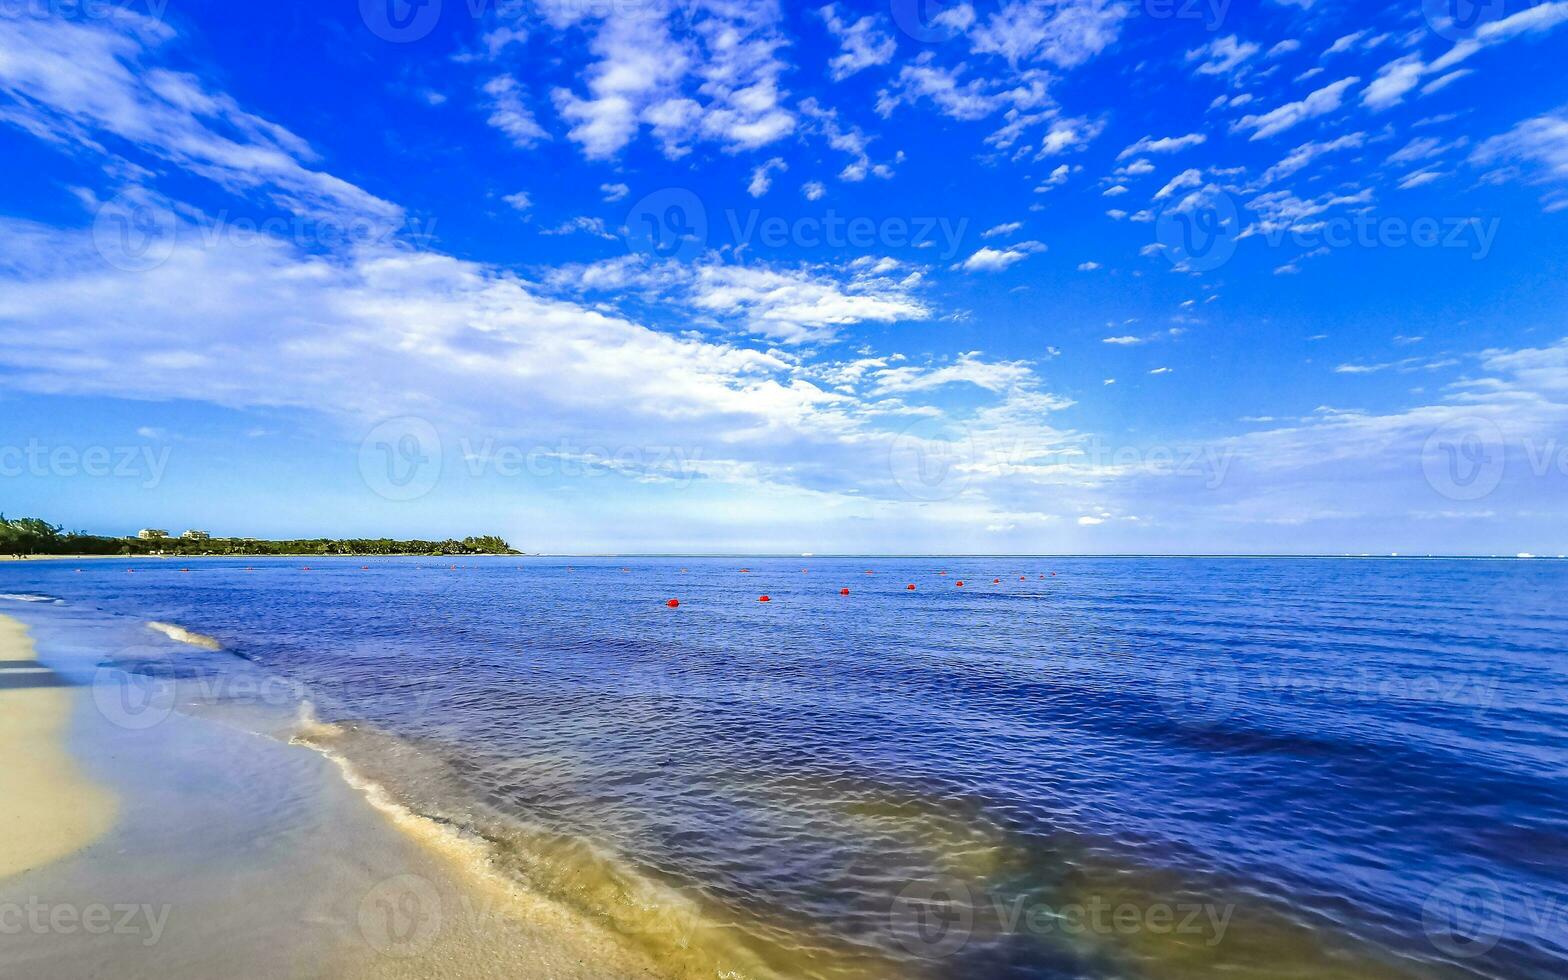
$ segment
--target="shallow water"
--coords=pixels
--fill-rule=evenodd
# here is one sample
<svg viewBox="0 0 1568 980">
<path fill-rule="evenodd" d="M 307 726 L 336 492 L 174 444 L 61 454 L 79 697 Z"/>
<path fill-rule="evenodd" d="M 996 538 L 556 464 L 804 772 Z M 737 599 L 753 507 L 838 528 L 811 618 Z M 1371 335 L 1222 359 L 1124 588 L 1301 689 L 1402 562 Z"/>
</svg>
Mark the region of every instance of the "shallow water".
<svg viewBox="0 0 1568 980">
<path fill-rule="evenodd" d="M 1135 559 L 674 559 L 489 559 L 350 559 L 33 562 L 0 566 L 0 592 L 61 597 L 65 605 L 4 603 L 32 621 L 84 614 L 175 624 L 221 643 L 220 653 L 135 629 L 103 661 L 140 684 L 182 678 L 181 712 L 254 713 L 262 729 L 306 701 L 320 721 L 296 733 L 399 804 L 482 846 L 486 868 L 638 944 L 669 975 L 1136 977 L 1560 977 L 1568 963 L 1568 567 L 1559 562 Z"/>
</svg>

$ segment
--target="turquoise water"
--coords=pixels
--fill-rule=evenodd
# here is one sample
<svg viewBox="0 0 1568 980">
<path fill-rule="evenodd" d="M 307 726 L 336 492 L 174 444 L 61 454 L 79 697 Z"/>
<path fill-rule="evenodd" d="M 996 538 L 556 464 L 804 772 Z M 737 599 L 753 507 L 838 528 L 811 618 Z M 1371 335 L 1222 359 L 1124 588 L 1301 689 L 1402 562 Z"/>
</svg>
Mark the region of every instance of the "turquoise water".
<svg viewBox="0 0 1568 980">
<path fill-rule="evenodd" d="M 30 562 L 0 566 L 0 593 L 60 597 L 64 606 L 0 602 L 9 614 L 123 616 L 127 645 L 105 653 L 104 667 L 148 686 L 178 678 L 217 701 L 297 699 L 325 723 L 306 734 L 415 810 L 487 841 L 496 867 L 656 950 L 672 973 L 769 972 L 792 976 L 1203 977 L 1561 977 L 1568 947 L 1568 564 L 1550 561 L 1182 559 L 649 559 L 393 559 Z M 216 637 L 223 653 L 176 642 L 139 625 L 151 619 Z M 238 672 L 270 684 L 224 683 Z"/>
</svg>

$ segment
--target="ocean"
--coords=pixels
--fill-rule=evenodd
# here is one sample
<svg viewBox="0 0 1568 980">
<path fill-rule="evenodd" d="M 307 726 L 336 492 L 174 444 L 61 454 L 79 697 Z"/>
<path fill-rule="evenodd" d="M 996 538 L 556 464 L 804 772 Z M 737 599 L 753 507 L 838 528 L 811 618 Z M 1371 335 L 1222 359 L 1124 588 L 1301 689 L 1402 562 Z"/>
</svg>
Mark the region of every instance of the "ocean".
<svg viewBox="0 0 1568 980">
<path fill-rule="evenodd" d="M 169 712 L 202 712 L 323 753 L 426 827 L 476 844 L 486 868 L 629 940 L 673 976 L 1136 978 L 1560 977 L 1568 973 L 1568 563 L 1556 561 L 1140 558 L 507 558 L 37 560 L 0 564 L 0 611 L 60 631 L 87 619 L 114 626 L 90 679 L 98 709 L 131 728 Z"/>
</svg>

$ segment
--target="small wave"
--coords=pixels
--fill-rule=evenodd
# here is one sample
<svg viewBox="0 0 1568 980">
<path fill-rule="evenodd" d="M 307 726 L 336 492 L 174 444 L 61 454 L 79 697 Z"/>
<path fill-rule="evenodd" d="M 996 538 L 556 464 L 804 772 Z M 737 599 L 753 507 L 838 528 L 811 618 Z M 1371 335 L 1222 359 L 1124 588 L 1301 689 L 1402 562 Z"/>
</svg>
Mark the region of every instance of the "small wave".
<svg viewBox="0 0 1568 980">
<path fill-rule="evenodd" d="M 173 640 L 206 649 L 215 651 L 222 650 L 222 645 L 218 640 L 210 636 L 192 631 L 178 625 L 150 620 L 146 625 L 151 629 L 161 633 Z"/>
<path fill-rule="evenodd" d="M 64 599 L 44 594 L 20 593 L 14 594 L 8 593 L 0 593 L 0 600 L 23 602 L 58 604 L 64 604 Z"/>
<path fill-rule="evenodd" d="M 366 756 L 395 750 L 400 765 L 421 768 L 422 762 L 407 755 L 418 750 L 394 737 L 360 725 L 340 725 L 318 719 L 310 702 L 302 705 L 292 743 L 315 751 L 337 767 L 344 781 L 409 837 L 454 862 L 491 896 L 504 899 L 522 918 L 544 916 L 603 937 L 640 959 L 651 959 L 654 975 L 709 980 L 715 977 L 769 978 L 800 975 L 805 971 L 779 968 L 737 933 L 736 924 L 712 916 L 715 911 L 675 886 L 643 873 L 584 839 L 561 835 L 511 817 L 501 817 L 469 802 L 454 813 L 413 802 L 361 766 Z"/>
</svg>

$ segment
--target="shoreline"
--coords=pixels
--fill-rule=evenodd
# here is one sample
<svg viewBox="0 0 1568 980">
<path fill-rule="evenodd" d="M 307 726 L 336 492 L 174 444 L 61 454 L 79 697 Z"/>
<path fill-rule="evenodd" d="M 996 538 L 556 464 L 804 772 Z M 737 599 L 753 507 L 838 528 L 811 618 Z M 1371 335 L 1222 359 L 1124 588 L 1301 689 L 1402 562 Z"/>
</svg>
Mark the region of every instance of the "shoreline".
<svg viewBox="0 0 1568 980">
<path fill-rule="evenodd" d="M 1475 561 L 1548 562 L 1568 560 L 1568 555 L 1540 554 L 1536 555 L 1296 554 L 1141 554 L 1127 553 L 1105 554 L 837 554 L 823 553 L 806 556 L 788 553 L 693 553 L 661 552 L 639 553 L 595 552 L 578 553 L 458 554 L 413 552 L 389 554 L 327 554 L 312 552 L 293 553 L 132 555 L 52 554 L 0 555 L 0 564 L 34 561 L 87 561 L 110 560 L 124 561 L 300 559 L 346 559 L 368 561 L 393 558 L 544 560 L 566 559 L 581 560 L 717 559 L 732 560 L 834 560 L 857 559 L 900 560 L 1052 560 L 1056 561 L 1107 560 L 1372 561 Z"/>
<path fill-rule="evenodd" d="M 7 831 L 0 835 L 0 879 L 26 873 L 71 856 L 103 837 L 115 823 L 120 804 L 114 795 L 81 772 L 64 741 L 76 697 L 49 668 L 39 665 L 30 630 L 19 620 L 0 613 L 0 749 L 8 757 L 0 769 L 0 819 Z"/>
<path fill-rule="evenodd" d="M 0 741 L 10 755 L 0 770 L 0 910 L 43 909 L 45 927 L 6 932 L 0 947 L 0 975 L 59 977 L 106 975 L 184 980 L 230 973 L 260 977 L 424 978 L 547 975 L 564 978 L 655 978 L 669 975 L 626 939 L 489 867 L 482 842 L 403 810 L 331 753 L 298 740 L 301 704 L 238 707 L 159 675 L 131 675 L 112 665 L 117 651 L 139 644 L 144 623 L 52 605 L 0 617 Z M 246 660 L 222 661 L 237 691 L 265 676 Z M 116 913 L 105 930 L 85 925 L 98 908 Z"/>
</svg>

